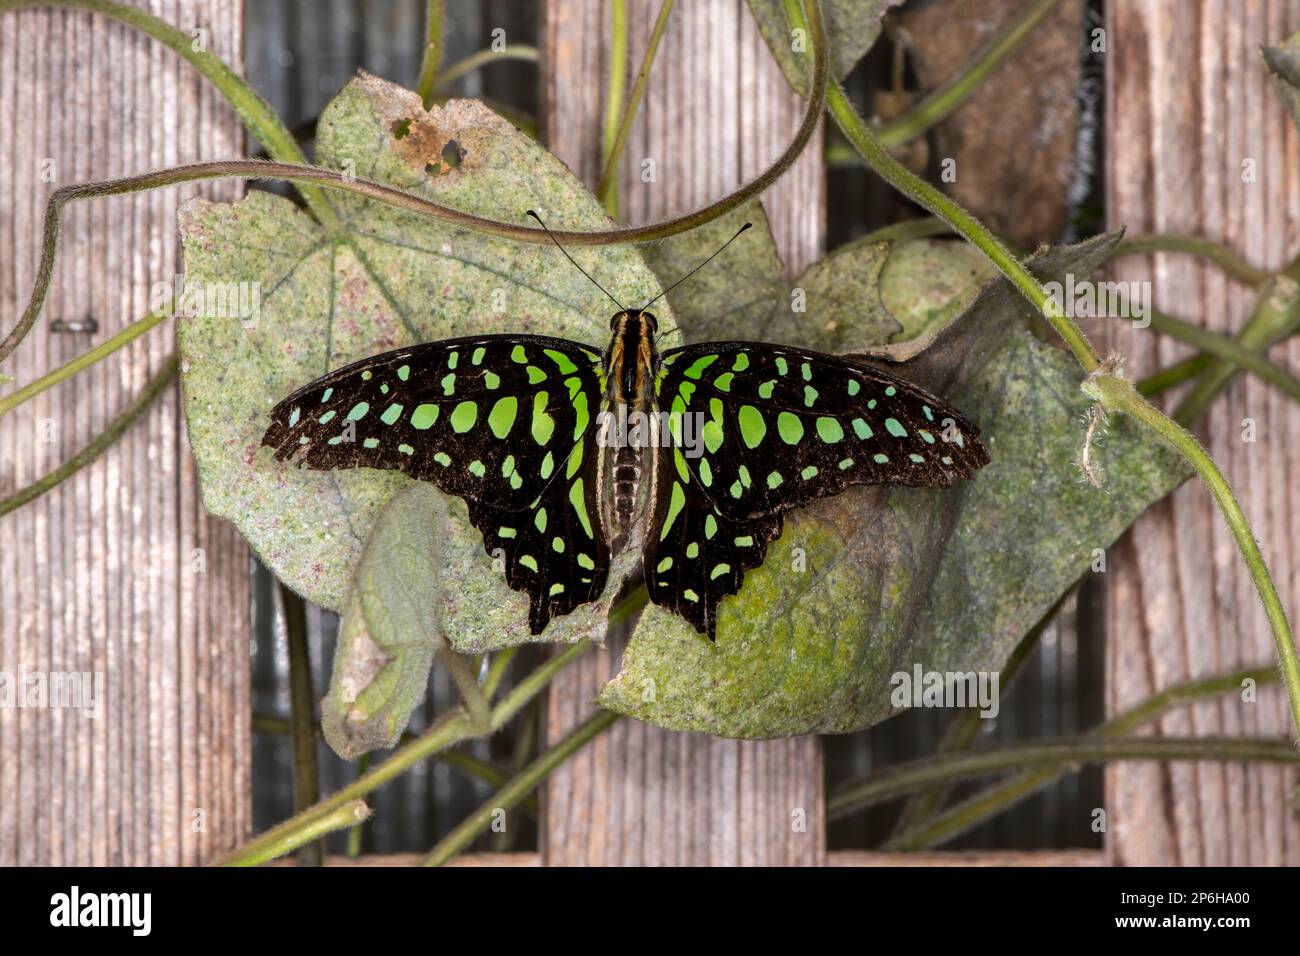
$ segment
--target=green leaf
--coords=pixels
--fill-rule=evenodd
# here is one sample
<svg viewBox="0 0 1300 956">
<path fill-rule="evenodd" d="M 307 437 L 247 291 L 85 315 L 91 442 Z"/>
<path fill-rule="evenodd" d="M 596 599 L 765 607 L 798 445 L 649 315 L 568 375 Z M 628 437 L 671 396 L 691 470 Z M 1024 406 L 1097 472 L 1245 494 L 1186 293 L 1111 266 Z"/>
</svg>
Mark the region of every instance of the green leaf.
<svg viewBox="0 0 1300 956">
<path fill-rule="evenodd" d="M 442 587 L 440 534 L 446 522 L 446 504 L 434 487 L 416 482 L 392 498 L 381 512 L 357 563 L 343 612 L 329 691 L 321 703 L 324 737 L 334 751 L 349 760 L 370 751 L 395 746 L 414 708 L 423 698 L 433 660 L 448 650 L 441 631 Z"/>
<path fill-rule="evenodd" d="M 1114 422 L 1104 444 L 1094 450 L 1106 483 L 1100 490 L 1081 481 L 1077 461 L 1085 431 L 1080 419 L 1090 405 L 1079 389 L 1080 372 L 1068 354 L 1035 338 L 1026 330 L 1027 305 L 1004 279 L 986 285 L 962 316 L 937 335 L 932 346 L 897 371 L 948 398 L 981 427 L 993 461 L 972 480 L 949 489 L 856 488 L 787 516 L 784 534 L 770 547 L 765 565 L 747 574 L 741 594 L 722 603 L 717 644 L 712 645 L 677 618 L 649 606 L 637 626 L 618 675 L 599 695 L 601 706 L 671 729 L 750 738 L 859 730 L 893 715 L 891 676 L 920 664 L 927 671 L 997 671 L 1026 631 L 1148 505 L 1169 493 L 1188 473 L 1174 454 L 1124 421 Z M 1084 276 L 1106 257 L 1117 235 L 1049 253 L 1032 263 L 1042 274 Z"/>
<path fill-rule="evenodd" d="M 890 7 L 897 6 L 902 0 L 826 0 L 823 9 L 832 76 L 836 79 L 843 80 L 875 43 L 881 31 L 881 20 Z M 802 95 L 808 96 L 812 72 L 812 50 L 808 37 L 795 37 L 787 20 L 783 7 L 783 0 L 748 0 L 750 8 L 768 45 L 791 86 Z"/>
<path fill-rule="evenodd" d="M 646 260 L 667 286 L 716 251 L 746 221 L 754 225 L 709 265 L 667 296 L 687 342 L 739 339 L 798 345 L 833 353 L 870 353 L 901 361 L 917 353 L 969 303 L 996 271 L 979 252 L 960 240 L 919 240 L 900 244 L 866 238 L 842 246 L 792 280 L 787 279 L 765 214 L 759 202 L 750 203 L 707 225 L 647 248 Z"/>
<path fill-rule="evenodd" d="M 191 200 L 181 215 L 187 288 L 194 307 L 179 322 L 185 409 L 207 509 L 235 523 L 267 566 L 290 587 L 324 607 L 343 610 L 353 569 L 380 508 L 410 481 L 397 473 L 363 469 L 322 474 L 277 463 L 260 442 L 272 406 L 296 388 L 345 363 L 403 345 L 483 332 L 545 332 L 604 348 L 611 305 L 554 247 L 514 242 L 455 228 L 349 194 L 330 192 L 344 225 L 328 235 L 290 201 L 259 191 L 232 205 Z M 477 101 L 458 100 L 426 113 L 415 94 L 361 73 L 327 106 L 318 125 L 317 160 L 322 165 L 394 185 L 447 205 L 501 220 L 525 222 L 525 209 L 537 209 L 553 228 L 606 229 L 609 221 L 598 203 L 562 163 Z M 441 538 L 441 572 L 455 583 L 443 589 L 446 634 L 455 649 L 468 653 L 528 641 L 526 596 L 508 589 L 458 499 L 450 499 Z M 648 299 L 659 286 L 635 250 L 624 245 L 572 250 L 581 265 L 624 300 Z M 569 641 L 603 634 L 607 605 L 602 601 L 553 621 L 541 639 Z M 260 311 L 247 323 L 219 308 L 220 297 L 195 291 L 235 288 L 260 289 Z M 606 595 L 611 598 L 635 563 L 631 556 L 612 569 Z"/>
</svg>

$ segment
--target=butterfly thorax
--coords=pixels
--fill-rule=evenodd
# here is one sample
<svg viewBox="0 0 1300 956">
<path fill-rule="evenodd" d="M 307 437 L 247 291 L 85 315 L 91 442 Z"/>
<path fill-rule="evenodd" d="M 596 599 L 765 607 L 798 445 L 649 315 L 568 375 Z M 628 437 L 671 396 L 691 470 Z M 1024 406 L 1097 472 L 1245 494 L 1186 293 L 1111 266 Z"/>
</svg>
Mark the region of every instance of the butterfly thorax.
<svg viewBox="0 0 1300 956">
<path fill-rule="evenodd" d="M 606 388 L 603 427 L 600 436 L 602 467 L 602 501 L 605 523 L 616 550 L 624 543 L 636 516 L 645 458 L 650 449 L 657 446 L 659 436 L 658 421 L 653 412 L 653 377 L 657 359 L 654 343 L 656 320 L 651 313 L 626 310 L 615 315 L 611 321 L 612 339 L 606 355 Z"/>
</svg>

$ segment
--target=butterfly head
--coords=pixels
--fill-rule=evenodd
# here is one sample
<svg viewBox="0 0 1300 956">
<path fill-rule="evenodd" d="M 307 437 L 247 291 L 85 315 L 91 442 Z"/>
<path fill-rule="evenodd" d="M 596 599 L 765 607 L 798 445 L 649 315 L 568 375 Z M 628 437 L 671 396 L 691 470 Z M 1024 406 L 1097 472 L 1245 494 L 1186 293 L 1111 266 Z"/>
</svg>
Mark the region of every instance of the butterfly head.
<svg viewBox="0 0 1300 956">
<path fill-rule="evenodd" d="M 653 313 L 643 310 L 625 310 L 616 313 L 610 318 L 610 331 L 617 332 L 630 330 L 641 331 L 651 336 L 658 332 L 658 322 L 656 317 Z"/>
</svg>

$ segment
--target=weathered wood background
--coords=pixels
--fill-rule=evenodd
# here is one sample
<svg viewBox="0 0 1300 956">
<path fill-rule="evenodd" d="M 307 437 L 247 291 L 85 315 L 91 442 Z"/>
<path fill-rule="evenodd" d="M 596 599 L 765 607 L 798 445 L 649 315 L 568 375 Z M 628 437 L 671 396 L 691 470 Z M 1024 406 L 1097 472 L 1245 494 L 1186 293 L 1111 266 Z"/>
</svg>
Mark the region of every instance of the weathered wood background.
<svg viewBox="0 0 1300 956">
<path fill-rule="evenodd" d="M 103 673 L 103 715 L 90 720 L 77 710 L 0 709 L 0 864 L 196 864 L 235 844 L 250 829 L 249 555 L 234 529 L 204 516 L 184 435 L 176 387 L 171 388 L 101 459 L 46 496 L 0 519 L 0 672 Z M 0 15 L 0 327 L 13 327 L 32 289 L 45 202 L 58 186 L 242 153 L 242 125 L 209 83 L 173 53 L 136 31 L 78 11 L 41 10 Z M 76 204 L 65 214 L 59 262 L 44 315 L 3 370 L 24 384 L 65 363 L 147 313 L 152 283 L 171 280 L 179 268 L 176 209 L 191 194 L 231 199 L 242 187 L 221 183 Z M 78 452 L 131 401 L 175 347 L 170 323 L 0 420 L 0 496 L 29 484 Z M 210 48 L 237 68 L 242 58 L 243 10 L 241 0 L 152 0 L 149 9 L 182 29 L 205 27 Z M 49 331 L 55 319 L 98 322 L 95 334 Z"/>
<path fill-rule="evenodd" d="M 1300 27 L 1300 4 L 1294 1 L 1145 0 L 1107 4 L 1107 218 L 1136 232 L 1190 233 L 1225 242 L 1257 266 L 1282 267 L 1300 251 L 1300 148 L 1293 120 L 1274 91 L 1257 50 L 1281 42 Z M 1203 484 L 1193 481 L 1145 515 L 1116 548 L 1108 572 L 1108 708 L 1114 713 L 1178 681 L 1277 660 L 1260 602 L 1232 538 Z M 1106 795 L 1108 856 L 1116 864 L 1247 865 L 1300 863 L 1300 817 L 1287 801 L 1298 781 L 1294 768 L 1182 763 L 1120 764 L 1109 769 Z M 1198 433 L 1234 487 L 1256 532 L 1292 622 L 1300 612 L 1300 480 L 1300 408 L 1255 378 L 1241 376 L 1211 409 Z M 1157 255 L 1125 260 L 1110 272 L 1113 279 L 1152 281 L 1156 307 L 1229 335 L 1242 329 L 1254 296 L 1213 267 L 1185 256 Z M 1252 705 L 1231 696 L 1172 713 L 1158 725 L 1165 734 L 1286 736 L 1291 726 L 1282 692 L 1271 687 Z M 1184 356 L 1186 349 L 1153 332 L 1117 320 L 1110 325 L 1110 344 L 1129 357 L 1128 371 L 1137 378 Z M 1293 368 L 1300 366 L 1300 342 L 1277 346 L 1270 357 Z M 1257 442 L 1243 442 L 1243 419 L 1257 423 Z M 1243 182 L 1243 162 L 1255 163 L 1256 181 Z"/>
</svg>

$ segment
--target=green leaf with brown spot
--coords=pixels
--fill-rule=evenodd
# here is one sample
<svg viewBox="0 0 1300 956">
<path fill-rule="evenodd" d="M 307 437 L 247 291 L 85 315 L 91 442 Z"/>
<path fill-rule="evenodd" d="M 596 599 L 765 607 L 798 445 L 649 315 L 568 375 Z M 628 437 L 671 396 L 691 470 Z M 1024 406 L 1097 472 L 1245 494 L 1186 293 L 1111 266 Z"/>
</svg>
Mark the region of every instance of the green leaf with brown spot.
<svg viewBox="0 0 1300 956">
<path fill-rule="evenodd" d="M 609 302 L 552 247 L 510 241 L 457 228 L 339 191 L 329 191 L 344 224 L 329 236 L 292 202 L 258 191 L 231 205 L 191 200 L 180 216 L 187 284 L 193 308 L 180 319 L 183 401 L 207 510 L 234 522 L 266 565 L 287 585 L 323 607 L 343 611 L 354 568 L 382 506 L 411 482 L 398 473 L 366 469 L 319 473 L 276 462 L 260 442 L 272 406 L 299 387 L 345 363 L 404 345 L 484 332 L 524 332 L 556 335 L 604 349 L 608 335 Z M 426 113 L 415 94 L 361 73 L 327 106 L 318 125 L 317 162 L 396 186 L 449 206 L 500 220 L 526 223 L 525 210 L 537 209 L 555 229 L 601 229 L 610 224 L 601 207 L 561 162 L 476 101 L 458 100 Z M 445 621 L 448 639 L 457 650 L 472 652 L 529 641 L 526 595 L 508 589 L 459 499 L 449 499 L 440 555 Z M 573 249 L 574 258 L 626 301 L 650 298 L 658 282 L 631 246 Z M 630 569 L 627 560 L 612 569 L 606 600 L 555 620 L 540 639 L 560 641 L 603 635 L 607 604 Z M 201 290 L 240 289 L 260 291 L 260 311 L 247 323 Z M 462 157 L 454 169 L 437 161 L 449 148 Z"/>
</svg>

